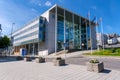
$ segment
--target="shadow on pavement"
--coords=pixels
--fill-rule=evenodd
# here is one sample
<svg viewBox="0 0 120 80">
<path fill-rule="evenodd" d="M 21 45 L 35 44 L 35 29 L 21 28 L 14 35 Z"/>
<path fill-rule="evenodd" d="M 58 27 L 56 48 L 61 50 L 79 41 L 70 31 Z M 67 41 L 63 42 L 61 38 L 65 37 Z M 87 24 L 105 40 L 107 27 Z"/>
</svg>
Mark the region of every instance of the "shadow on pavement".
<svg viewBox="0 0 120 80">
<path fill-rule="evenodd" d="M 18 56 L 5 56 L 7 57 L 0 58 L 0 63 L 7 62 L 18 61 L 23 60 L 23 58 Z"/>
<path fill-rule="evenodd" d="M 100 73 L 104 73 L 108 74 L 112 71 L 111 70 L 105 69 Z"/>
</svg>

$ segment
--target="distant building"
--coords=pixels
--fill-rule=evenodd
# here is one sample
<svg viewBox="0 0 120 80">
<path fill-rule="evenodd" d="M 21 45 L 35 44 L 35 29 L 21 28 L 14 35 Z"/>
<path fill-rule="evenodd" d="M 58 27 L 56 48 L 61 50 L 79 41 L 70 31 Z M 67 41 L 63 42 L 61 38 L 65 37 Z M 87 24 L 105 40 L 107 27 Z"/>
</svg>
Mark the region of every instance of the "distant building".
<svg viewBox="0 0 120 80">
<path fill-rule="evenodd" d="M 13 38 L 14 54 L 16 55 L 20 55 L 20 48 L 24 48 L 27 49 L 27 55 L 48 55 L 48 54 L 63 50 L 64 50 L 64 45 L 68 50 L 73 49 L 84 49 L 86 50 L 91 48 L 91 45 L 92 45 L 92 48 L 96 48 L 96 38 L 95 23 L 94 23 L 83 17 L 61 7 L 57 5 L 54 5 L 53 7 L 48 10 L 40 16 L 28 24 L 16 31 L 12 34 Z M 90 31 L 91 33 L 92 41 L 90 37 L 90 36 Z M 90 43 L 90 39 L 92 42 L 92 44 Z M 90 23 L 92 25 L 89 25 L 89 21 Z M 90 28 L 91 26 L 91 30 Z"/>
<path fill-rule="evenodd" d="M 120 39 L 118 34 L 114 33 L 110 34 L 107 34 L 108 40 L 108 44 L 116 44 L 120 42 Z"/>
<path fill-rule="evenodd" d="M 108 38 L 106 34 L 98 33 L 97 34 L 97 45 L 103 46 L 101 45 L 105 44 L 103 45 L 107 44 L 107 42 Z"/>
<path fill-rule="evenodd" d="M 107 35 L 109 39 L 114 38 L 116 38 L 120 37 L 118 34 L 114 33 L 110 34 L 107 34 Z"/>
</svg>

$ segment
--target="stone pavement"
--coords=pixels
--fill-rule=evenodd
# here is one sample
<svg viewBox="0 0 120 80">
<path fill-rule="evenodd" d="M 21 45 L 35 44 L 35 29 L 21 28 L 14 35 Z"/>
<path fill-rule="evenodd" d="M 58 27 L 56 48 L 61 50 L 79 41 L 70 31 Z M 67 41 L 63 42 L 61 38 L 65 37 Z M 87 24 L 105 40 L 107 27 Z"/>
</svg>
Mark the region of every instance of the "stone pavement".
<svg viewBox="0 0 120 80">
<path fill-rule="evenodd" d="M 0 62 L 0 80 L 120 80 L 120 72 L 115 70 L 105 70 L 105 71 L 101 73 L 97 73 L 86 71 L 86 66 L 75 65 L 71 65 L 70 63 L 70 65 L 62 66 L 58 67 L 60 66 L 53 66 L 53 63 L 49 62 L 45 63 L 26 62 L 22 61 L 12 61 L 10 62 Z"/>
</svg>

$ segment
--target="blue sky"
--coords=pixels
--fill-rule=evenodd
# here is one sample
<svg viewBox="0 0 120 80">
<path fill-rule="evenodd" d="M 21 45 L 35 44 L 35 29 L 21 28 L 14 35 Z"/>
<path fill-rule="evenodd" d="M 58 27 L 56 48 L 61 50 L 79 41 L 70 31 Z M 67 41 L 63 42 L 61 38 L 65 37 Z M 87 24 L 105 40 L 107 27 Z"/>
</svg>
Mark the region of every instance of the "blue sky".
<svg viewBox="0 0 120 80">
<path fill-rule="evenodd" d="M 13 21 L 15 24 L 13 30 L 19 29 L 21 27 L 32 20 L 33 19 L 41 14 L 55 4 L 57 4 L 63 7 L 80 15 L 86 17 L 89 10 L 91 13 L 91 21 L 94 17 L 94 15 L 96 15 L 99 22 L 99 18 L 102 17 L 103 23 L 104 33 L 116 33 L 120 34 L 119 28 L 120 26 L 120 4 L 120 0 L 0 0 L 0 24 L 2 24 L 3 34 L 3 35 L 7 34 L 6 35 L 10 34 Z"/>
</svg>

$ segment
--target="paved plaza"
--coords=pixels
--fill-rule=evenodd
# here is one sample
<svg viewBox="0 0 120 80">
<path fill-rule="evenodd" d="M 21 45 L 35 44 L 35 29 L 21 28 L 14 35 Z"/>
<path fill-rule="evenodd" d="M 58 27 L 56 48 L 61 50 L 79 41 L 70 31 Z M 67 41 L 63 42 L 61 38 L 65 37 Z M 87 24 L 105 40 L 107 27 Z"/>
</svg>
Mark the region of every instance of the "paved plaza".
<svg viewBox="0 0 120 80">
<path fill-rule="evenodd" d="M 53 66 L 53 63 L 52 62 L 40 63 L 36 63 L 32 61 L 32 62 L 16 61 L 6 62 L 8 61 L 1 61 L 0 64 L 0 80 L 120 80 L 120 72 L 116 70 L 114 70 L 106 69 L 104 72 L 98 73 L 86 71 L 86 66 L 76 65 L 69 64 L 64 66 Z"/>
</svg>

